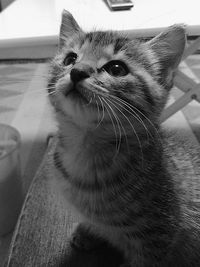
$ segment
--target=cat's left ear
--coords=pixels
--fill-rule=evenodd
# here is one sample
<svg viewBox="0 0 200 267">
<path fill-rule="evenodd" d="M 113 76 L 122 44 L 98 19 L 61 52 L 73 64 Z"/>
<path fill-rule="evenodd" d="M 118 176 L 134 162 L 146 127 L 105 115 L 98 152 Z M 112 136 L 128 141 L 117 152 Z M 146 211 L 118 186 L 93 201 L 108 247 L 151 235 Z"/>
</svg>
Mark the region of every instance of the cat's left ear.
<svg viewBox="0 0 200 267">
<path fill-rule="evenodd" d="M 146 43 L 152 49 L 153 53 L 155 53 L 156 58 L 159 63 L 160 67 L 161 74 L 165 74 L 165 79 L 171 80 L 169 79 L 174 77 L 172 77 L 172 74 L 179 64 L 181 60 L 185 48 L 186 40 L 186 36 L 185 25 L 179 24 L 167 28 L 166 30 L 155 37 Z"/>
<path fill-rule="evenodd" d="M 74 18 L 71 13 L 65 10 L 63 10 L 62 15 L 62 17 L 60 29 L 59 42 L 59 46 L 60 48 L 65 44 L 67 40 L 75 34 L 82 31 L 78 24 Z"/>
</svg>

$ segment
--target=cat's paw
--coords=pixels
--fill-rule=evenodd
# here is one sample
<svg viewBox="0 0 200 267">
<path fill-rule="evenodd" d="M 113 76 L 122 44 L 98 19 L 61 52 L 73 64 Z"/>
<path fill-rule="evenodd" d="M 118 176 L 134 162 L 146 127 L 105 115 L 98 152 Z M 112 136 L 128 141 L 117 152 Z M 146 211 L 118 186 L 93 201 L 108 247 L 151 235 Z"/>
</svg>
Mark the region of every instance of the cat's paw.
<svg viewBox="0 0 200 267">
<path fill-rule="evenodd" d="M 75 231 L 72 235 L 70 242 L 72 247 L 73 247 L 79 250 L 85 251 L 89 251 L 94 250 L 104 245 L 105 243 L 105 241 L 91 233 L 91 231 L 83 224 L 79 224 Z"/>
</svg>

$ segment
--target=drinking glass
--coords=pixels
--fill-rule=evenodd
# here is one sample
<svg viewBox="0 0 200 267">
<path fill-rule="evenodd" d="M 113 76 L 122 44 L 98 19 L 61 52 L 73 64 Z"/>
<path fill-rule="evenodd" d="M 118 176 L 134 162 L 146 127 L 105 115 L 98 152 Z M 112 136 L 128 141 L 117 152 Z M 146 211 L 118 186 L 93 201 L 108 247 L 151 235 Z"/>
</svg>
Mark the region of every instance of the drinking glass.
<svg viewBox="0 0 200 267">
<path fill-rule="evenodd" d="M 22 204 L 23 200 L 22 185 L 21 178 L 20 155 L 20 135 L 18 131 L 14 128 L 8 125 L 4 124 L 0 124 L 0 237 L 10 232 L 14 229 Z"/>
</svg>

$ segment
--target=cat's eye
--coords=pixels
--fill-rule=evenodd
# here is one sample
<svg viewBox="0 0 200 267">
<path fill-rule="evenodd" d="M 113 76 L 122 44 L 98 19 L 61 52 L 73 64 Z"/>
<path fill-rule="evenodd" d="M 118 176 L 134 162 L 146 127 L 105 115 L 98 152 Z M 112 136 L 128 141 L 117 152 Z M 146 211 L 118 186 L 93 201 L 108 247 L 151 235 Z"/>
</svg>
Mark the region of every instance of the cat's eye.
<svg viewBox="0 0 200 267">
<path fill-rule="evenodd" d="M 126 76 L 129 72 L 129 70 L 125 63 L 119 60 L 114 60 L 110 61 L 103 66 L 102 69 L 109 73 L 112 76 L 117 77 Z"/>
<path fill-rule="evenodd" d="M 70 52 L 65 58 L 63 62 L 64 65 L 67 66 L 73 64 L 71 65 L 75 64 L 75 63 L 77 59 L 77 54 L 73 52 Z"/>
</svg>

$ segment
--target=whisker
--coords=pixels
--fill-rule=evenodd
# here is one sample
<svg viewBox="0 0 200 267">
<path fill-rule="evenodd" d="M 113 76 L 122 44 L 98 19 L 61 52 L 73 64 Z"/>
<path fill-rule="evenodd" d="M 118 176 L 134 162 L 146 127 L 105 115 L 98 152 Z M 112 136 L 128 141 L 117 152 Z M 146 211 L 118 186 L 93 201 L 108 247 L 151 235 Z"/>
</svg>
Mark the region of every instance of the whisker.
<svg viewBox="0 0 200 267">
<path fill-rule="evenodd" d="M 114 112 L 114 109 L 113 111 L 115 114 L 117 118 L 124 133 L 124 136 L 126 140 L 127 149 L 129 154 L 130 154 L 129 144 L 126 131 L 123 125 L 123 124 L 120 119 L 116 112 Z"/>
<path fill-rule="evenodd" d="M 88 83 L 95 88 L 102 89 L 100 90 L 106 92 L 106 94 L 102 94 L 104 93 L 98 91 L 97 94 L 105 98 L 106 96 L 106 99 L 110 98 L 114 99 L 119 102 L 121 102 L 121 104 L 127 106 L 122 108 L 126 109 L 127 108 L 134 113 L 135 114 L 131 114 L 134 115 L 135 119 L 136 119 L 141 122 L 146 131 L 151 136 L 153 140 L 155 139 L 149 131 L 144 123 L 145 122 L 141 119 L 140 115 L 148 121 L 151 126 L 152 126 L 156 133 L 161 144 L 162 144 L 162 140 L 160 136 L 160 134 L 152 121 L 141 111 L 137 108 L 126 101 L 116 96 L 109 94 L 109 91 L 101 86 L 96 84 Z"/>
<path fill-rule="evenodd" d="M 99 105 L 97 100 L 95 100 L 96 105 L 97 109 L 98 117 L 98 123 L 95 129 L 98 128 L 100 120 L 100 114 Z"/>
<path fill-rule="evenodd" d="M 115 111 L 112 109 L 112 110 L 114 114 L 113 115 L 115 114 L 116 119 L 119 123 L 121 128 L 122 128 L 124 134 L 125 140 L 126 138 L 127 149 L 130 153 L 129 146 L 129 144 L 126 131 L 123 125 L 123 124 Z"/>
<path fill-rule="evenodd" d="M 102 87 L 102 86 L 95 84 L 91 84 L 93 83 L 88 82 L 89 84 L 103 91 L 104 92 L 108 93 L 109 91 L 105 88 Z"/>
<path fill-rule="evenodd" d="M 155 131 L 157 135 L 158 139 L 162 145 L 162 139 L 158 130 L 153 123 L 149 118 L 144 115 L 146 114 L 143 114 L 140 110 L 135 107 L 133 107 L 136 111 L 142 115 L 151 125 Z"/>
<path fill-rule="evenodd" d="M 90 96 L 90 99 L 88 103 L 86 104 L 85 105 L 85 106 L 89 106 L 91 104 L 92 100 L 92 96 Z M 93 98 L 95 98 L 95 95 L 92 91 L 93 95 Z M 95 99 L 95 101 L 96 101 L 96 100 Z"/>
<path fill-rule="evenodd" d="M 34 89 L 33 91 L 29 91 L 25 93 L 29 95 L 33 94 L 37 94 L 42 93 L 40 94 L 50 95 L 54 93 L 55 93 L 55 91 L 49 92 L 48 91 L 46 88 L 42 88 L 38 89 Z M 24 94 L 23 92 L 22 94 Z M 52 88 L 53 90 L 53 87 Z"/>
<path fill-rule="evenodd" d="M 133 125 L 129 119 L 121 110 L 122 109 L 119 109 L 113 102 L 108 99 L 107 99 L 111 104 L 112 102 L 112 104 L 123 116 L 128 122 L 130 125 L 135 135 L 138 142 L 140 148 L 142 161 L 142 165 L 143 165 L 144 159 L 142 148 L 141 142 L 137 133 Z"/>
<path fill-rule="evenodd" d="M 54 82 L 49 83 L 47 84 L 47 88 L 54 86 L 55 87 L 56 86 L 56 82 L 52 83 Z"/>
<path fill-rule="evenodd" d="M 141 152 L 142 162 L 143 164 L 143 155 L 142 146 L 139 138 L 135 130 L 135 129 L 130 121 L 126 115 L 117 107 L 110 101 L 109 102 L 115 106 L 126 119 L 127 120 L 128 120 L 131 126 L 138 141 L 140 148 Z M 112 97 L 114 96 L 110 95 L 106 95 L 106 97 L 104 93 L 104 95 L 99 92 L 97 93 L 100 94 L 103 96 L 104 103 L 105 101 L 105 96 L 108 101 L 109 99 L 107 98 Z M 89 83 L 93 86 L 98 88 L 99 87 L 100 89 L 104 89 L 103 87 L 99 86 L 98 86 L 95 84 Z M 113 110 L 107 102 L 106 103 L 109 107 L 110 108 L 112 113 L 114 112 Z M 120 135 L 121 133 L 121 131 L 119 125 L 118 119 L 117 121 L 119 130 L 120 130 Z M 118 99 L 117 96 L 116 98 Z M 119 138 L 121 139 L 121 137 Z M 119 141 L 121 142 L 121 140 Z M 116 120 L 116 117 L 115 118 Z"/>
<path fill-rule="evenodd" d="M 122 103 L 120 100 L 120 99 L 113 98 L 113 101 L 125 110 L 131 115 L 139 122 L 141 123 L 141 124 L 144 128 L 146 132 L 148 139 L 150 135 L 151 136 L 153 140 L 153 137 L 151 133 L 149 131 L 145 124 L 137 113 L 126 104 Z M 125 108 L 127 107 L 130 109 Z"/>
<path fill-rule="evenodd" d="M 162 140 L 158 131 L 152 121 L 142 112 L 137 108 L 126 101 L 122 99 L 115 96 L 110 96 L 113 98 L 117 99 L 121 102 L 128 106 L 130 108 L 135 110 L 145 118 L 150 124 L 154 129 L 158 137 L 160 142 L 162 143 L 161 139 Z"/>
<path fill-rule="evenodd" d="M 106 104 L 105 107 L 111 120 L 113 127 L 113 129 L 115 133 L 116 146 L 116 150 L 115 154 L 113 158 L 116 158 L 117 154 L 118 155 L 120 147 L 121 141 L 121 132 L 119 127 L 118 120 L 117 122 L 120 138 L 118 142 L 118 140 L 116 128 L 114 122 L 112 118 L 112 115 L 110 115 L 113 114 L 112 109 L 105 99 L 106 98 L 102 98 L 103 102 Z M 109 110 L 109 108 L 112 113 L 110 114 Z M 107 104 L 108 108 L 106 106 Z"/>
<path fill-rule="evenodd" d="M 59 92 L 55 91 L 51 91 L 53 92 L 47 92 L 48 95 L 55 95 Z"/>
<path fill-rule="evenodd" d="M 102 113 L 101 121 L 100 119 L 97 125 L 96 128 L 98 128 L 103 121 L 105 116 L 105 110 L 104 105 L 100 97 L 98 95 L 98 98 L 101 104 L 103 112 Z M 100 118 L 100 114 L 99 112 L 98 114 L 99 118 Z M 99 109 L 98 107 L 98 113 L 99 111 Z M 98 106 L 98 101 L 97 104 Z"/>
</svg>

